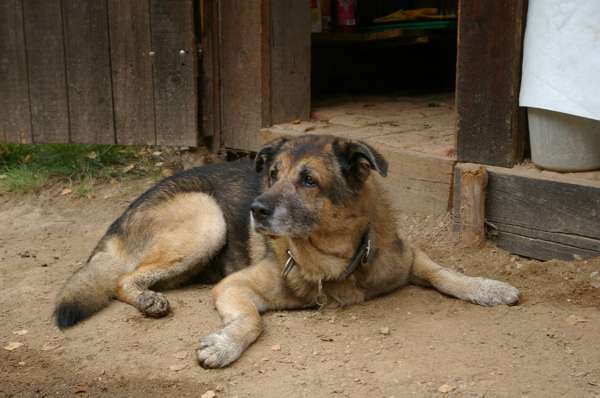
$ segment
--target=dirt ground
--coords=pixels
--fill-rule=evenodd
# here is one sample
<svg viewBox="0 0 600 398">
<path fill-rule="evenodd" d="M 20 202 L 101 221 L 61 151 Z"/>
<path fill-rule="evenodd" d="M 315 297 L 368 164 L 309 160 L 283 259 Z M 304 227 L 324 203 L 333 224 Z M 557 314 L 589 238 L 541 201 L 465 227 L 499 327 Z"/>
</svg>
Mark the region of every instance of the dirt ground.
<svg viewBox="0 0 600 398">
<path fill-rule="evenodd" d="M 60 195 L 61 186 L 31 196 L 0 195 L 0 373 L 0 396 L 175 396 L 258 397 L 408 397 L 413 396 L 502 397 L 600 397 L 600 259 L 568 263 L 556 261 L 542 263 L 513 256 L 492 246 L 479 250 L 465 250 L 456 245 L 448 227 L 448 218 L 435 219 L 402 213 L 400 227 L 408 238 L 428 251 L 435 260 L 455 269 L 509 281 L 522 291 L 522 303 L 514 307 L 483 308 L 443 296 L 434 291 L 411 286 L 379 299 L 349 308 L 270 313 L 264 318 L 265 332 L 237 363 L 224 370 L 204 370 L 196 364 L 194 352 L 199 338 L 219 327 L 219 318 L 212 306 L 208 286 L 193 286 L 168 293 L 174 312 L 160 320 L 143 318 L 134 308 L 117 301 L 89 320 L 63 333 L 54 326 L 51 317 L 55 296 L 66 278 L 79 267 L 109 224 L 151 181 L 99 187 L 93 199 L 77 199 Z"/>
</svg>

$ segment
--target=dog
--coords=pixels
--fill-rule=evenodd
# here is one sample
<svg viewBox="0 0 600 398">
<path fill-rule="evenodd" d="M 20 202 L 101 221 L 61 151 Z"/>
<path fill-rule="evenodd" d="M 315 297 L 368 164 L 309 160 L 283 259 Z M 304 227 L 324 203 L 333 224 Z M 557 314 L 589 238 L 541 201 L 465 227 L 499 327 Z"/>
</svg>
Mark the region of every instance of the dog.
<svg viewBox="0 0 600 398">
<path fill-rule="evenodd" d="M 70 327 L 106 306 L 113 297 L 132 305 L 149 317 L 162 317 L 170 310 L 168 299 L 157 290 L 198 278 L 220 282 L 212 290 L 214 303 L 223 321 L 223 328 L 201 339 L 196 353 L 199 364 L 207 368 L 222 368 L 234 362 L 262 334 L 261 313 L 266 311 L 355 304 L 393 291 L 408 284 L 432 287 L 447 295 L 485 306 L 517 304 L 520 291 L 507 283 L 485 278 L 467 276 L 441 266 L 398 236 L 394 213 L 383 188 L 383 179 L 388 173 L 388 164 L 382 155 L 366 143 L 322 135 L 304 135 L 293 139 L 281 138 L 268 143 L 258 152 L 254 161 L 244 160 L 195 168 L 165 179 L 136 199 L 110 227 L 93 251 L 86 264 L 67 281 L 58 298 L 54 317 L 59 328 Z"/>
</svg>

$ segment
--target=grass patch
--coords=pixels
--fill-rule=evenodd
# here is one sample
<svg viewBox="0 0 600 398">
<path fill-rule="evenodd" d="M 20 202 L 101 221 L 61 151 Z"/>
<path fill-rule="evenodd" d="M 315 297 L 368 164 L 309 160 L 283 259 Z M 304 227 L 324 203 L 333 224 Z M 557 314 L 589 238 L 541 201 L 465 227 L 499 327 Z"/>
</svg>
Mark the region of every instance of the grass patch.
<svg viewBox="0 0 600 398">
<path fill-rule="evenodd" d="M 41 144 L 33 145 L 2 144 L 0 148 L 0 192 L 10 192 L 25 193 L 34 192 L 50 184 L 66 180 L 73 189 L 73 193 L 78 197 L 90 197 L 96 183 L 133 177 L 146 176 L 150 175 L 158 177 L 160 173 L 160 168 L 156 166 L 155 161 L 152 157 L 151 149 L 110 145 Z"/>
<path fill-rule="evenodd" d="M 42 171 L 34 171 L 28 168 L 20 166 L 8 169 L 0 176 L 0 191 L 15 192 L 29 192 L 37 190 L 46 183 L 48 179 L 48 175 Z"/>
</svg>

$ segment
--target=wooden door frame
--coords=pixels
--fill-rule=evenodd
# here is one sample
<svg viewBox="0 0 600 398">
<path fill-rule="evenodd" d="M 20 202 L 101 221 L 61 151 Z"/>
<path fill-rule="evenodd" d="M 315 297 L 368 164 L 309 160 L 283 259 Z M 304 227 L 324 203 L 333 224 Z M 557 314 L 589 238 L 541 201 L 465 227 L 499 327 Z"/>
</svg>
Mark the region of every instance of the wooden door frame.
<svg viewBox="0 0 600 398">
<path fill-rule="evenodd" d="M 456 83 L 457 132 L 456 141 L 458 162 L 468 162 L 507 167 L 511 167 L 523 159 L 527 135 L 527 117 L 526 110 L 519 107 L 518 102 L 521 78 L 522 50 L 528 0 L 515 0 L 508 2 L 469 0 L 461 0 L 459 4 L 457 72 Z"/>
<path fill-rule="evenodd" d="M 202 27 L 201 31 L 202 65 L 201 119 L 203 135 L 209 138 L 211 150 L 216 151 L 223 147 L 246 150 L 257 150 L 262 143 L 260 129 L 276 123 L 288 122 L 297 119 L 308 119 L 310 115 L 310 15 L 305 0 L 248 0 L 242 3 L 236 0 L 200 0 Z"/>
<path fill-rule="evenodd" d="M 528 0 L 514 0 L 507 4 L 474 0 L 460 0 L 459 5 L 459 21 L 456 90 L 457 123 L 456 146 L 458 161 L 510 167 L 522 160 L 527 136 L 527 123 L 526 112 L 518 106 L 521 73 L 522 47 Z M 211 147 L 215 151 L 223 146 L 241 149 L 255 149 L 260 142 L 258 128 L 299 118 L 304 119 L 310 116 L 310 32 L 309 20 L 290 26 L 292 20 L 289 3 L 284 6 L 275 0 L 249 0 L 245 7 L 257 7 L 253 22 L 249 20 L 250 16 L 236 15 L 237 24 L 255 23 L 256 36 L 247 40 L 255 40 L 254 49 L 259 60 L 248 76 L 261 82 L 250 95 L 261 98 L 253 110 L 260 116 L 257 125 L 235 133 L 225 131 L 228 118 L 226 103 L 231 95 L 223 87 L 225 51 L 246 49 L 239 47 L 223 46 L 227 40 L 222 21 L 232 16 L 227 5 L 233 0 L 197 0 L 202 2 L 202 36 L 203 64 L 202 123 L 204 132 L 213 137 Z M 288 64 L 277 62 L 294 57 L 304 63 L 306 74 L 295 73 Z M 290 92 L 296 95 L 279 113 L 275 112 L 276 107 Z M 286 90 L 286 85 L 304 79 L 295 90 Z M 293 0 L 298 4 L 304 4 L 302 0 Z M 302 16 L 295 15 L 297 20 L 302 20 Z M 260 24 L 256 21 L 260 14 Z"/>
</svg>

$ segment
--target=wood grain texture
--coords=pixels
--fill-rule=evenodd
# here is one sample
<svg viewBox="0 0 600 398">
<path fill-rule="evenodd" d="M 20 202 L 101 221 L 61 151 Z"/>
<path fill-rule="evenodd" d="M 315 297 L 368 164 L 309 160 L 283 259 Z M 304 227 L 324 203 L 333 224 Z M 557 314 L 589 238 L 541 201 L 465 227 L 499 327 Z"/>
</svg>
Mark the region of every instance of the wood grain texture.
<svg viewBox="0 0 600 398">
<path fill-rule="evenodd" d="M 28 143 L 32 141 L 30 108 L 29 99 L 29 88 L 23 28 L 22 0 L 5 0 L 0 3 L 0 128 L 0 142 Z"/>
<path fill-rule="evenodd" d="M 457 153 L 459 161 L 511 167 L 522 158 L 526 134 L 526 112 L 518 108 L 518 98 L 520 85 L 523 39 L 527 0 L 518 0 L 507 2 L 471 0 L 459 1 L 459 23 L 456 101 L 458 116 Z"/>
<path fill-rule="evenodd" d="M 487 167 L 489 180 L 486 195 L 486 220 L 488 227 L 488 235 L 498 246 L 516 254 L 544 260 L 555 259 L 571 260 L 580 257 L 584 258 L 600 255 L 600 183 L 593 181 L 585 182 L 577 179 L 539 177 L 527 171 L 494 167 Z M 461 206 L 460 195 L 454 194 L 454 214 L 455 230 L 460 229 L 460 220 L 457 215 Z M 464 165 L 458 164 L 455 173 L 455 193 L 462 184 L 461 169 Z"/>
<path fill-rule="evenodd" d="M 107 4 L 105 0 L 63 0 L 63 8 L 66 51 L 66 63 L 71 132 L 71 142 L 93 144 L 115 144 L 115 133 L 113 119 L 113 108 L 108 25 Z"/>
<path fill-rule="evenodd" d="M 135 0 L 109 0 L 109 23 L 111 58 L 115 120 L 115 126 L 118 144 L 156 145 L 152 59 L 149 5 L 147 1 Z"/>
<path fill-rule="evenodd" d="M 222 145 L 221 130 L 221 97 L 220 74 L 220 59 L 221 55 L 219 38 L 220 26 L 219 10 L 220 4 L 220 0 L 206 0 L 201 3 L 202 8 L 201 12 L 202 24 L 201 38 L 202 58 L 201 84 L 202 88 L 201 94 L 198 98 L 200 102 L 201 114 L 200 127 L 203 137 L 210 137 L 210 147 L 213 152 L 218 152 Z"/>
<path fill-rule="evenodd" d="M 310 118 L 311 97 L 311 72 L 311 25 L 309 8 L 304 0 L 290 0 L 286 1 L 270 0 L 270 21 L 271 25 L 270 34 L 270 74 L 268 80 L 270 87 L 270 119 L 264 121 L 263 126 L 279 123 L 283 123 L 298 119 L 305 120 Z"/>
<path fill-rule="evenodd" d="M 486 210 L 488 222 L 497 222 L 560 234 L 565 234 L 600 239 L 600 187 L 589 186 L 556 181 L 536 179 L 504 173 L 494 170 L 488 169 L 489 174 L 488 195 Z"/>
<path fill-rule="evenodd" d="M 392 202 L 398 210 L 431 215 L 441 215 L 447 213 L 450 207 L 450 200 L 453 168 L 455 163 L 453 159 L 410 151 L 406 151 L 389 148 L 384 145 L 366 140 L 366 142 L 371 144 L 385 156 L 390 165 L 389 175 L 385 180 L 385 188 L 390 193 Z"/>
<path fill-rule="evenodd" d="M 60 0 L 23 0 L 25 39 L 27 52 L 31 108 L 33 143 L 62 143 L 69 142 L 69 113 L 68 106 L 63 29 L 63 20 Z"/>
<path fill-rule="evenodd" d="M 487 173 L 484 167 L 480 165 L 473 165 L 467 166 L 463 165 L 461 169 L 460 202 L 460 217 L 461 229 L 460 234 L 462 244 L 468 247 L 476 248 L 481 247 L 485 244 L 486 239 L 485 230 L 485 197 L 487 181 Z"/>
<path fill-rule="evenodd" d="M 272 7 L 272 0 L 261 0 L 261 74 L 262 88 L 261 92 L 262 100 L 262 126 L 271 126 L 273 123 L 272 110 L 272 82 L 271 78 L 272 74 L 272 56 L 273 40 L 272 36 L 273 32 Z"/>
<path fill-rule="evenodd" d="M 261 144 L 259 135 L 259 131 L 262 126 L 262 103 L 261 94 L 262 90 L 261 49 L 261 0 L 249 0 L 242 2 L 235 0 L 221 0 L 221 21 L 222 27 L 221 50 L 222 57 L 221 68 L 222 136 L 224 146 L 232 148 L 250 150 L 257 150 Z"/>
<path fill-rule="evenodd" d="M 194 12 L 191 0 L 180 0 L 176 1 L 152 0 L 150 9 L 151 17 L 152 47 L 155 53 L 153 70 L 156 125 L 156 139 L 158 145 L 179 145 L 198 146 L 198 129 L 197 116 L 198 115 L 196 69 L 197 54 L 194 39 Z"/>
<path fill-rule="evenodd" d="M 567 245 L 555 242 L 551 240 L 531 237 L 529 232 L 525 235 L 512 233 L 504 231 L 499 231 L 493 239 L 497 246 L 502 248 L 512 253 L 531 258 L 542 260 L 550 260 L 555 259 L 569 261 L 600 256 L 600 251 L 596 250 L 591 250 L 577 246 Z"/>
</svg>

